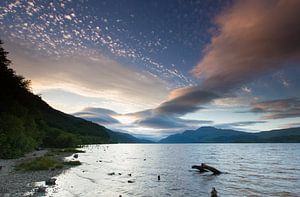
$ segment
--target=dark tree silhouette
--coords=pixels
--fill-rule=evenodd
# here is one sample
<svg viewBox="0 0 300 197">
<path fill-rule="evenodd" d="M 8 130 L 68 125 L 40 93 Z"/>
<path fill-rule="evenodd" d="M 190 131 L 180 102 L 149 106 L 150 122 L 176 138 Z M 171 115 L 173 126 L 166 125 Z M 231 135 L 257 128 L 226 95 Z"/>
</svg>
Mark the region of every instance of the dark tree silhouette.
<svg viewBox="0 0 300 197">
<path fill-rule="evenodd" d="M 79 144 L 86 143 L 106 143 L 110 142 L 110 137 L 106 128 L 90 122 L 58 111 L 52 108 L 38 96 L 33 94 L 29 89 L 30 81 L 25 79 L 23 76 L 16 74 L 14 70 L 10 67 L 12 63 L 7 57 L 8 53 L 2 48 L 3 43 L 0 39 L 0 158 L 13 158 L 21 156 L 25 153 L 31 151 L 37 146 L 52 147 L 57 147 L 61 148 L 68 147 L 73 147 Z"/>
</svg>

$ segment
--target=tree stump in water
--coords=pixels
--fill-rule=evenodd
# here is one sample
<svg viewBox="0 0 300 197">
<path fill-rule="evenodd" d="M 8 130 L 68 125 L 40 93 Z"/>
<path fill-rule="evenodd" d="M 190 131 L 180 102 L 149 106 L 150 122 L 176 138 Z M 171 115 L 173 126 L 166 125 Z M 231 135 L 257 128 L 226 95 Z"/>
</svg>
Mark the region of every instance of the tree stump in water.
<svg viewBox="0 0 300 197">
<path fill-rule="evenodd" d="M 218 175 L 222 173 L 222 172 L 215 168 L 211 166 L 207 165 L 203 163 L 200 165 L 196 165 L 192 166 L 193 169 L 197 169 L 201 172 L 200 173 L 208 172 L 209 171 L 213 172 L 214 175 Z"/>
</svg>

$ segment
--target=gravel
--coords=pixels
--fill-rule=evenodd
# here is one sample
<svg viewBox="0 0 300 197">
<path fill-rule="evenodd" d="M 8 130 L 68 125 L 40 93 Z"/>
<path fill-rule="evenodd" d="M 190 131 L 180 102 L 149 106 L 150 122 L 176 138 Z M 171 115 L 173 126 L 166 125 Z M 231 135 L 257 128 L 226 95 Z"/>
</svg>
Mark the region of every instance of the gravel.
<svg viewBox="0 0 300 197">
<path fill-rule="evenodd" d="M 20 171 L 15 171 L 14 166 L 22 161 L 42 156 L 47 153 L 47 150 L 42 150 L 40 151 L 35 151 L 22 157 L 22 158 L 6 160 L 0 160 L 0 165 L 2 168 L 0 171 L 0 197 L 9 197 L 28 196 L 32 196 L 34 192 L 38 187 L 37 182 L 41 182 L 53 177 L 57 176 L 67 169 L 67 166 L 62 169 L 58 169 L 45 171 L 30 171 L 26 172 Z M 62 158 L 67 155 L 61 155 Z"/>
</svg>

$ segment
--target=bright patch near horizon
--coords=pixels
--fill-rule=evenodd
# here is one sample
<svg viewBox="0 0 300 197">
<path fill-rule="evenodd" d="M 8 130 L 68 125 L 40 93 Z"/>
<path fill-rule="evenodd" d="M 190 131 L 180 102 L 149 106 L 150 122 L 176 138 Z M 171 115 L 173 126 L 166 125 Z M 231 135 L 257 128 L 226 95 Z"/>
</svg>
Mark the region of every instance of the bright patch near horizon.
<svg viewBox="0 0 300 197">
<path fill-rule="evenodd" d="M 102 114 L 105 118 L 118 120 L 120 124 L 105 123 L 108 128 L 119 130 L 126 130 L 130 133 L 159 137 L 203 125 L 224 126 L 251 131 L 265 130 L 285 127 L 289 125 L 299 125 L 300 121 L 299 99 L 300 95 L 299 67 L 300 47 L 299 36 L 300 32 L 299 15 L 300 11 L 299 0 L 251 1 L 155 1 L 132 1 L 130 4 L 124 1 L 103 1 L 91 0 L 73 1 L 69 0 L 51 1 L 34 0 L 34 1 L 5 0 L 0 2 L 0 32 L 6 48 L 10 53 L 9 57 L 13 60 L 13 67 L 16 71 L 32 81 L 32 89 L 34 93 L 41 94 L 42 98 L 55 108 L 71 114 L 82 111 L 88 108 L 113 110 L 115 114 Z M 278 106 L 287 106 L 278 110 Z"/>
</svg>

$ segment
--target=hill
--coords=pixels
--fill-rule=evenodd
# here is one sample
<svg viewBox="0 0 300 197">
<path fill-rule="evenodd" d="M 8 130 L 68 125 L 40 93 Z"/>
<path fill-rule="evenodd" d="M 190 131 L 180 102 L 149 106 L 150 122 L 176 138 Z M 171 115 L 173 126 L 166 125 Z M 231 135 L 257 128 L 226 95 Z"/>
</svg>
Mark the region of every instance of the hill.
<svg viewBox="0 0 300 197">
<path fill-rule="evenodd" d="M 7 59 L 7 53 L 2 47 L 2 43 L 0 40 L 0 158 L 13 158 L 21 156 L 25 153 L 30 151 L 37 147 L 56 147 L 60 148 L 76 146 L 80 144 L 105 143 L 128 142 L 140 142 L 138 139 L 128 134 L 116 133 L 104 127 L 89 121 L 69 115 L 54 109 L 45 102 L 38 96 L 33 94 L 30 90 L 30 81 L 26 80 L 21 76 L 16 74 L 14 70 L 10 68 L 11 61 Z"/>
<path fill-rule="evenodd" d="M 113 141 L 117 141 L 119 143 L 154 143 L 154 142 L 150 140 L 142 139 L 138 138 L 126 133 L 111 131 L 109 131 L 109 134 L 111 138 Z"/>
<path fill-rule="evenodd" d="M 220 129 L 212 127 L 202 127 L 196 130 L 188 130 L 182 133 L 171 135 L 159 141 L 159 143 L 240 143 L 262 143 L 264 142 L 281 143 L 300 142 L 300 128 L 294 128 L 277 130 L 258 132 L 260 133 L 251 133 L 238 131 L 227 129 Z"/>
</svg>

